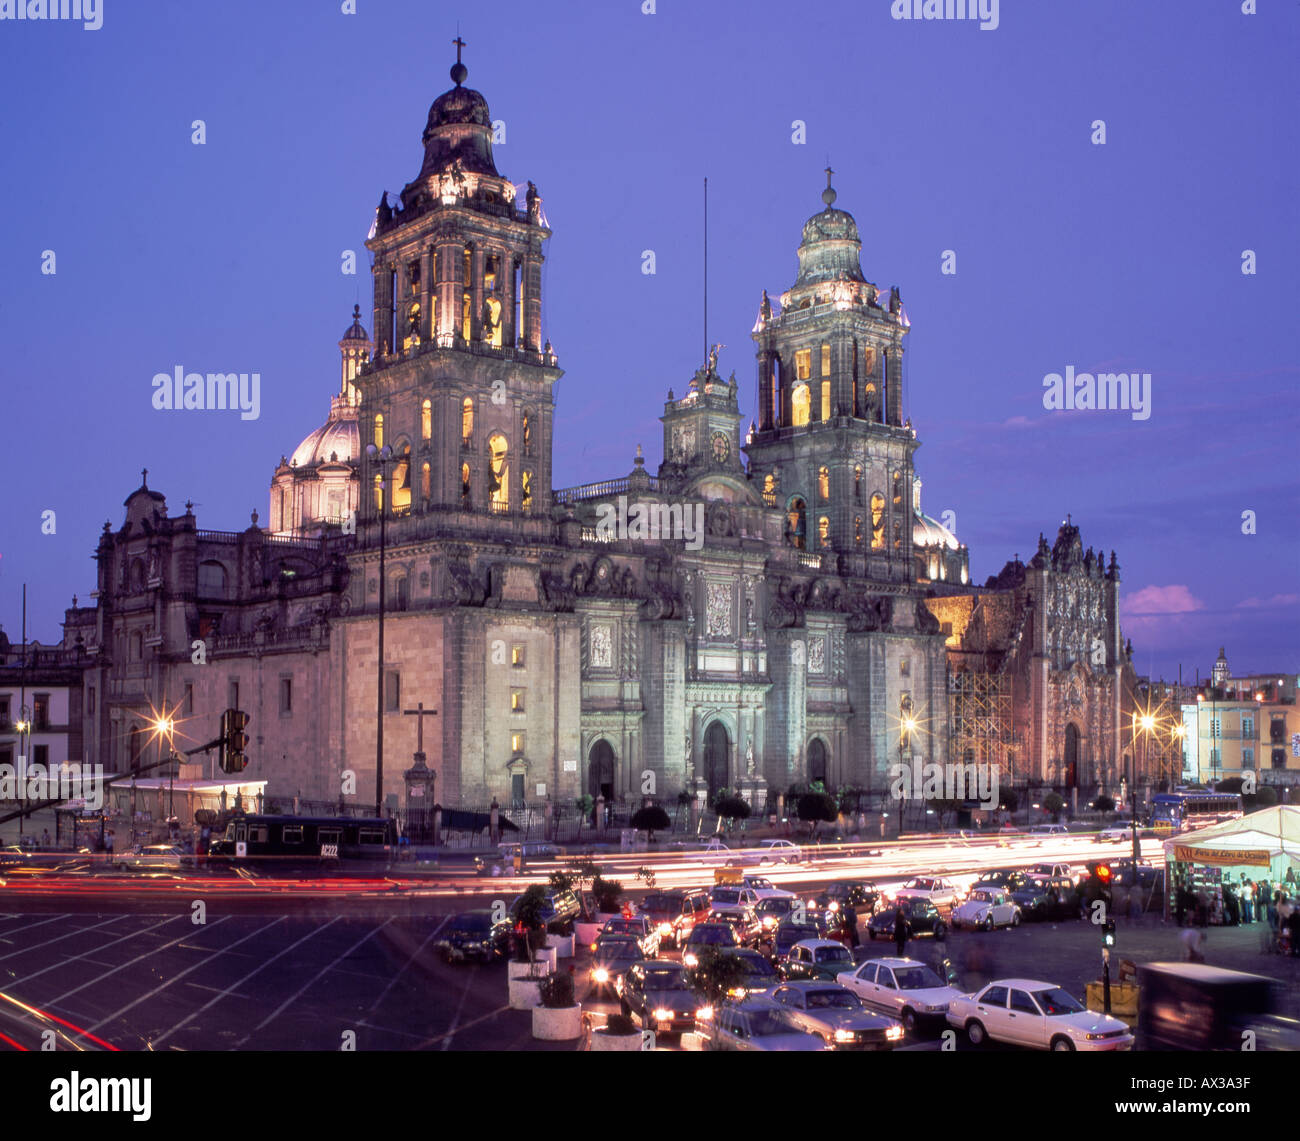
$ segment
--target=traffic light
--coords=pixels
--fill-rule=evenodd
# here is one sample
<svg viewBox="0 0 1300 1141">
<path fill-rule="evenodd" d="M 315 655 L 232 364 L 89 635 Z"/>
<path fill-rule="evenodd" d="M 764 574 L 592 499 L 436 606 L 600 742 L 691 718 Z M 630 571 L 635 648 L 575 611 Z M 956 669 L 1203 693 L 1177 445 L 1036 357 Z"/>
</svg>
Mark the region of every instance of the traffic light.
<svg viewBox="0 0 1300 1141">
<path fill-rule="evenodd" d="M 1108 918 L 1102 923 L 1103 943 L 1104 947 L 1109 948 L 1115 946 L 1116 938 L 1116 925 L 1113 918 Z"/>
<path fill-rule="evenodd" d="M 249 740 L 248 735 L 244 732 L 249 720 L 248 714 L 239 709 L 228 709 L 223 713 L 221 724 L 220 766 L 223 772 L 234 773 L 243 771 L 247 763 L 245 752 Z"/>
</svg>

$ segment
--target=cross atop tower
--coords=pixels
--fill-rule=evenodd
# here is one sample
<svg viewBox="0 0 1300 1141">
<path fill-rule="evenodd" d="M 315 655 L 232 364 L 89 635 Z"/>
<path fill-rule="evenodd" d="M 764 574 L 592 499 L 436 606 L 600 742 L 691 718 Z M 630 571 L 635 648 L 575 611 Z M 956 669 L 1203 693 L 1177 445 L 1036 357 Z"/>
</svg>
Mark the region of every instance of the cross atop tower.
<svg viewBox="0 0 1300 1141">
<path fill-rule="evenodd" d="M 144 468 L 142 471 L 142 486 L 147 488 L 147 479 L 148 469 Z"/>
<path fill-rule="evenodd" d="M 461 54 L 462 48 L 467 45 L 459 34 L 453 42 L 457 47 L 457 63 L 462 63 Z"/>
</svg>

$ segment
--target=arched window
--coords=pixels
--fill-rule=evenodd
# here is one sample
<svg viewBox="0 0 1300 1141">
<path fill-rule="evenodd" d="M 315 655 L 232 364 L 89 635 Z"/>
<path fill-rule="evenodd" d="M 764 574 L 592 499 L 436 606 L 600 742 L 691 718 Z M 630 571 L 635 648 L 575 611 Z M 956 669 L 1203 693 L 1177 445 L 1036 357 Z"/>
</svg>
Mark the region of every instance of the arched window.
<svg viewBox="0 0 1300 1141">
<path fill-rule="evenodd" d="M 893 471 L 893 506 L 897 509 L 901 509 L 903 502 L 903 494 L 902 473 L 898 470 Z"/>
<path fill-rule="evenodd" d="M 469 463 L 463 463 L 461 471 L 461 480 L 462 506 L 468 507 L 470 503 L 471 493 L 471 473 Z"/>
<path fill-rule="evenodd" d="M 431 439 L 432 431 L 432 407 L 430 399 L 425 399 L 422 404 L 421 425 L 421 435 L 423 440 L 428 441 Z"/>
<path fill-rule="evenodd" d="M 221 563 L 213 561 L 207 561 L 199 565 L 197 579 L 199 597 L 221 599 L 226 597 L 227 587 L 227 572 Z"/>
<path fill-rule="evenodd" d="M 462 337 L 466 342 L 472 338 L 472 248 L 466 244 L 463 253 L 462 283 L 463 287 L 462 300 Z"/>
<path fill-rule="evenodd" d="M 818 491 L 819 501 L 824 502 L 829 501 L 829 471 L 827 466 L 821 466 L 818 470 Z"/>
<path fill-rule="evenodd" d="M 818 527 L 819 545 L 822 547 L 830 547 L 830 526 L 828 517 L 822 515 L 818 520 Z"/>
<path fill-rule="evenodd" d="M 142 592 L 145 588 L 145 565 L 143 559 L 137 558 L 132 561 L 130 568 L 130 587 L 133 592 Z"/>
<path fill-rule="evenodd" d="M 855 465 L 854 472 L 854 501 L 857 503 L 862 503 L 862 476 L 863 472 L 861 464 Z"/>
<path fill-rule="evenodd" d="M 403 349 L 407 351 L 420 345 L 420 304 L 418 300 L 413 302 L 408 306 L 406 327 L 403 339 Z"/>
<path fill-rule="evenodd" d="M 531 434 L 532 426 L 532 414 L 530 410 L 525 409 L 522 414 L 522 442 L 523 454 L 527 456 L 532 454 L 532 438 Z"/>
<path fill-rule="evenodd" d="M 374 418 L 374 436 L 373 443 L 376 448 L 382 448 L 384 443 L 384 418 L 382 413 L 377 413 Z"/>
<path fill-rule="evenodd" d="M 421 498 L 426 501 L 431 497 L 431 468 L 429 463 L 425 462 L 422 466 L 421 473 Z"/>
<path fill-rule="evenodd" d="M 791 401 L 792 425 L 797 426 L 808 425 L 810 417 L 810 399 L 809 388 L 807 384 L 796 384 L 792 390 Z"/>
<path fill-rule="evenodd" d="M 855 544 L 860 546 L 862 542 L 862 518 L 860 515 L 855 517 Z"/>
<path fill-rule="evenodd" d="M 787 508 L 786 539 L 788 544 L 798 549 L 806 549 L 806 502 L 800 497 L 796 496 L 790 500 Z"/>
<path fill-rule="evenodd" d="M 770 474 L 765 476 L 763 486 L 763 498 L 766 505 L 771 507 L 775 505 L 776 483 L 774 475 Z"/>
<path fill-rule="evenodd" d="M 393 475 L 391 504 L 394 510 L 410 507 L 412 496 L 410 452 L 410 444 L 398 445 L 403 459 L 394 467 Z"/>
<path fill-rule="evenodd" d="M 505 511 L 509 504 L 508 457 L 508 441 L 503 434 L 496 432 L 491 435 L 488 442 L 489 464 L 488 485 L 490 509 L 496 511 Z"/>
<path fill-rule="evenodd" d="M 533 476 L 530 471 L 523 471 L 521 474 L 521 508 L 525 511 L 530 511 L 532 506 L 532 486 Z"/>
<path fill-rule="evenodd" d="M 885 548 L 885 526 L 884 522 L 885 500 L 882 494 L 878 492 L 871 496 L 870 505 L 872 533 L 871 546 L 872 550 L 881 550 Z"/>
<path fill-rule="evenodd" d="M 472 443 L 474 420 L 474 404 L 472 398 L 466 397 L 462 403 L 462 439 L 464 448 L 470 448 Z"/>
</svg>

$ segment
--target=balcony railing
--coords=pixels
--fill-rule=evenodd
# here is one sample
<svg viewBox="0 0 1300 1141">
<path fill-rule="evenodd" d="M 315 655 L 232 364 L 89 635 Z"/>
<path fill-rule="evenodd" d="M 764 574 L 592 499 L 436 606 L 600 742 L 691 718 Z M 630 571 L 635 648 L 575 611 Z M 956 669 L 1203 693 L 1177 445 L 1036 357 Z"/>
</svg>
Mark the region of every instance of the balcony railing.
<svg viewBox="0 0 1300 1141">
<path fill-rule="evenodd" d="M 555 490 L 552 495 L 556 503 L 566 505 L 577 502 L 587 501 L 625 494 L 632 490 L 630 477 L 620 478 Z M 657 477 L 647 475 L 645 484 L 638 480 L 638 490 L 659 491 L 659 481 Z"/>
</svg>

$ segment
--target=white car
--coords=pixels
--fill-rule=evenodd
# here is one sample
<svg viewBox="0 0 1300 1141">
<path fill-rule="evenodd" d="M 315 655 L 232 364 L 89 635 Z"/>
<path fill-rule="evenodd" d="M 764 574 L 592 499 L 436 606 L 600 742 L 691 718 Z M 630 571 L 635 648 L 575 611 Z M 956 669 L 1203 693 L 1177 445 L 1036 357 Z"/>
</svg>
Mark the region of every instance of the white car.
<svg viewBox="0 0 1300 1141">
<path fill-rule="evenodd" d="M 837 976 L 837 982 L 857 994 L 869 1007 L 900 1019 L 908 1033 L 914 1033 L 920 1024 L 944 1020 L 952 999 L 962 996 L 960 990 L 947 984 L 928 966 L 916 960 L 905 958 L 885 958 L 870 960 Z"/>
<path fill-rule="evenodd" d="M 189 861 L 189 857 L 181 846 L 165 844 L 156 844 L 136 848 L 130 851 L 119 854 L 114 861 L 115 866 L 121 870 L 147 871 L 151 872 L 168 871 L 180 871 Z"/>
<path fill-rule="evenodd" d="M 973 1045 L 979 1046 L 987 1039 L 1039 1049 L 1058 1051 L 1109 1051 L 1130 1050 L 1135 1039 L 1125 1023 L 1108 1015 L 1088 1011 L 1066 991 L 1052 983 L 1023 979 L 1000 979 L 971 994 L 961 995 L 951 1000 L 946 1018 L 952 1028 L 964 1030 Z"/>
<path fill-rule="evenodd" d="M 1030 870 L 1030 875 L 1051 878 L 1063 877 L 1077 883 L 1077 874 L 1069 863 L 1061 863 L 1043 862 L 1034 865 Z"/>
<path fill-rule="evenodd" d="M 753 910 L 757 905 L 760 898 L 757 892 L 750 888 L 738 885 L 717 885 L 709 892 L 710 914 L 715 915 L 725 911 Z"/>
<path fill-rule="evenodd" d="M 950 908 L 956 906 L 960 898 L 960 891 L 953 882 L 947 879 L 935 877 L 918 877 L 911 880 L 895 893 L 895 899 L 918 898 L 927 899 L 937 908 Z"/>
<path fill-rule="evenodd" d="M 761 840 L 759 865 L 765 865 L 771 863 L 796 863 L 802 861 L 802 853 L 799 846 L 790 841 L 782 839 Z"/>
<path fill-rule="evenodd" d="M 1019 926 L 1022 917 L 1020 909 L 1005 890 L 998 888 L 987 887 L 974 889 L 964 902 L 953 910 L 950 919 L 951 927 L 955 930 L 963 927 L 989 930 L 998 926 Z"/>
<path fill-rule="evenodd" d="M 1108 843 L 1132 842 L 1134 833 L 1132 825 L 1125 825 L 1106 829 L 1100 832 L 1097 837 L 1097 842 Z"/>
<path fill-rule="evenodd" d="M 776 887 L 770 880 L 762 876 L 744 875 L 742 882 L 746 888 L 753 891 L 759 900 L 771 898 L 780 898 L 797 899 L 796 893 Z"/>
</svg>

